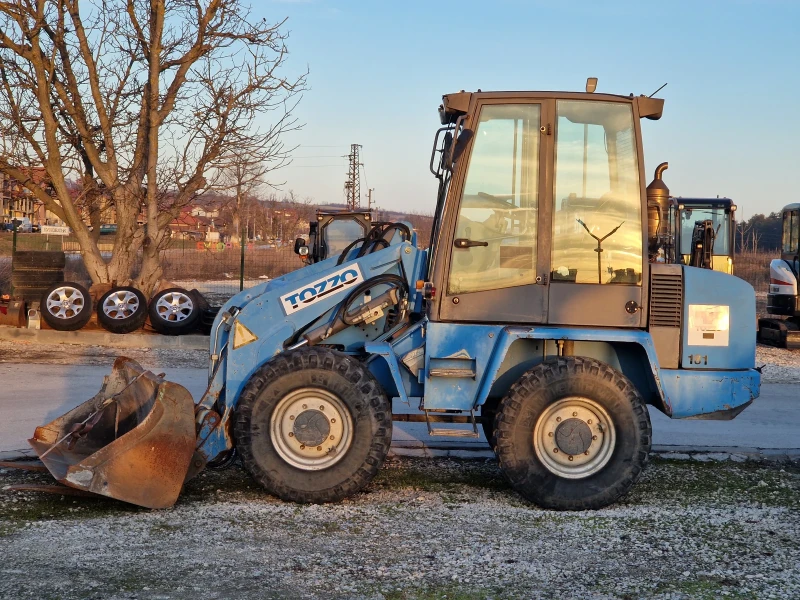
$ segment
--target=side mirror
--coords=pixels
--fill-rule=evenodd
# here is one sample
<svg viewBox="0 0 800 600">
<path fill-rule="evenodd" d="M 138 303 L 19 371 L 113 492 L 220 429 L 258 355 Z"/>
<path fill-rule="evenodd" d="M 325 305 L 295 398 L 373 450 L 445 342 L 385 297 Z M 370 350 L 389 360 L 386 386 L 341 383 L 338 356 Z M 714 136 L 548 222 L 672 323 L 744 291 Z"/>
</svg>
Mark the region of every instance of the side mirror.
<svg viewBox="0 0 800 600">
<path fill-rule="evenodd" d="M 301 238 L 296 238 L 294 245 L 294 252 L 299 255 L 303 255 L 308 253 L 308 251 L 305 239 Z M 301 250 L 303 248 L 307 249 L 305 253 L 302 253 Z"/>
<path fill-rule="evenodd" d="M 456 164 L 466 148 L 473 135 L 473 131 L 469 129 L 464 129 L 457 138 L 455 144 L 452 149 L 452 154 L 450 160 L 451 169 Z"/>
</svg>

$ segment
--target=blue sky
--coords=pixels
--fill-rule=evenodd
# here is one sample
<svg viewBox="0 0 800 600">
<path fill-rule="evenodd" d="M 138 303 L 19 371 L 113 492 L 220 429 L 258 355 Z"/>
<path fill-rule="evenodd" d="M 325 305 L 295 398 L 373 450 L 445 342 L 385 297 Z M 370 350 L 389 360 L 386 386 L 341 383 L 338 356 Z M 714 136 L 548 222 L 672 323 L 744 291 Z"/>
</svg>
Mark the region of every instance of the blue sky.
<svg viewBox="0 0 800 600">
<path fill-rule="evenodd" d="M 437 108 L 444 93 L 462 90 L 516 89 L 582 91 L 587 76 L 599 77 L 598 92 L 650 94 L 667 81 L 659 96 L 667 100 L 662 120 L 643 124 L 647 181 L 660 161 L 671 163 L 664 177 L 674 196 L 730 196 L 739 204 L 739 218 L 775 210 L 795 200 L 800 163 L 800 6 L 798 0 L 659 2 L 553 2 L 498 0 L 491 2 L 361 2 L 338 0 L 254 1 L 254 15 L 274 22 L 288 16 L 286 27 L 290 32 L 288 71 L 298 73 L 309 67 L 309 88 L 295 114 L 306 126 L 285 138 L 288 144 L 298 146 L 293 163 L 273 178 L 287 183 L 282 187 L 319 202 L 342 202 L 346 155 L 352 142 L 361 144 L 365 178 L 361 188 L 375 187 L 374 198 L 380 207 L 430 213 L 434 210 L 436 182 L 428 170 L 432 139 L 438 124 Z"/>
</svg>

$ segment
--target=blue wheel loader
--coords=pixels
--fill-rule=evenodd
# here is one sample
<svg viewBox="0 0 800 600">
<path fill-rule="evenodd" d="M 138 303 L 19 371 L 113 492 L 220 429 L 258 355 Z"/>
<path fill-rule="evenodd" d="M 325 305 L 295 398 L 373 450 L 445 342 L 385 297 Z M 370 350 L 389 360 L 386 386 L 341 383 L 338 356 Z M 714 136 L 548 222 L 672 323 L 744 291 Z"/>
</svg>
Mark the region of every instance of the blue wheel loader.
<svg viewBox="0 0 800 600">
<path fill-rule="evenodd" d="M 211 329 L 208 391 L 195 403 L 186 390 L 121 358 L 95 398 L 35 432 L 31 443 L 54 477 L 68 486 L 152 508 L 172 506 L 185 482 L 204 469 L 226 466 L 238 454 L 246 470 L 269 493 L 290 502 L 331 503 L 360 492 L 378 472 L 390 448 L 393 420 L 425 422 L 432 436 L 477 437 L 482 426 L 513 489 L 538 506 L 564 510 L 598 509 L 616 501 L 633 486 L 647 463 L 652 434 L 648 405 L 675 419 L 732 419 L 759 396 L 760 374 L 755 368 L 755 295 L 750 284 L 722 272 L 650 261 L 656 216 L 670 196 L 663 183 L 646 188 L 640 122 L 662 117 L 663 99 L 585 92 L 462 92 L 444 95 L 429 168 L 439 182 L 431 248 L 419 249 L 413 230 L 405 223 L 384 224 L 342 252 L 233 296 L 220 311 Z"/>
</svg>

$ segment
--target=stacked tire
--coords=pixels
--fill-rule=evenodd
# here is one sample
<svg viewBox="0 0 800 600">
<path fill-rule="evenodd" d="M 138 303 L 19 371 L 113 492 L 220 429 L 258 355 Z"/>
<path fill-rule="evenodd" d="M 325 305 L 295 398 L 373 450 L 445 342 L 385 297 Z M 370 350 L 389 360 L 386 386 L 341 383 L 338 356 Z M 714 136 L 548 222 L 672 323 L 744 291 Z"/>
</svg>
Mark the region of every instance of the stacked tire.
<svg viewBox="0 0 800 600">
<path fill-rule="evenodd" d="M 18 251 L 13 254 L 12 271 L 12 286 L 14 296 L 19 298 L 29 303 L 33 301 L 39 301 L 44 293 L 54 285 L 64 282 L 65 253 L 58 251 Z"/>
</svg>

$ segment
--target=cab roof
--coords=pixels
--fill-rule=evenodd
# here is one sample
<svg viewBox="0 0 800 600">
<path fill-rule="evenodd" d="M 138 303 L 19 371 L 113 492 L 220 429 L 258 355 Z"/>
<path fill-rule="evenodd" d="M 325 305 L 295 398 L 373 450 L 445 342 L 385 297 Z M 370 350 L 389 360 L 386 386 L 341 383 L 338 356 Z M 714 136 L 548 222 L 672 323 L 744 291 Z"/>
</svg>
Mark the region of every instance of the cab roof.
<svg viewBox="0 0 800 600">
<path fill-rule="evenodd" d="M 735 204 L 731 198 L 701 198 L 679 197 L 672 198 L 677 202 L 691 207 L 696 206 L 707 206 L 729 208 Z"/>
<path fill-rule="evenodd" d="M 462 91 L 444 95 L 442 104 L 439 109 L 442 124 L 454 123 L 458 117 L 467 113 L 473 101 L 488 99 L 558 99 L 637 103 L 639 108 L 639 117 L 657 120 L 661 118 L 663 111 L 664 100 L 645 96 L 621 95 L 581 92 L 547 91 L 483 91 L 479 89 L 475 92 Z"/>
</svg>

